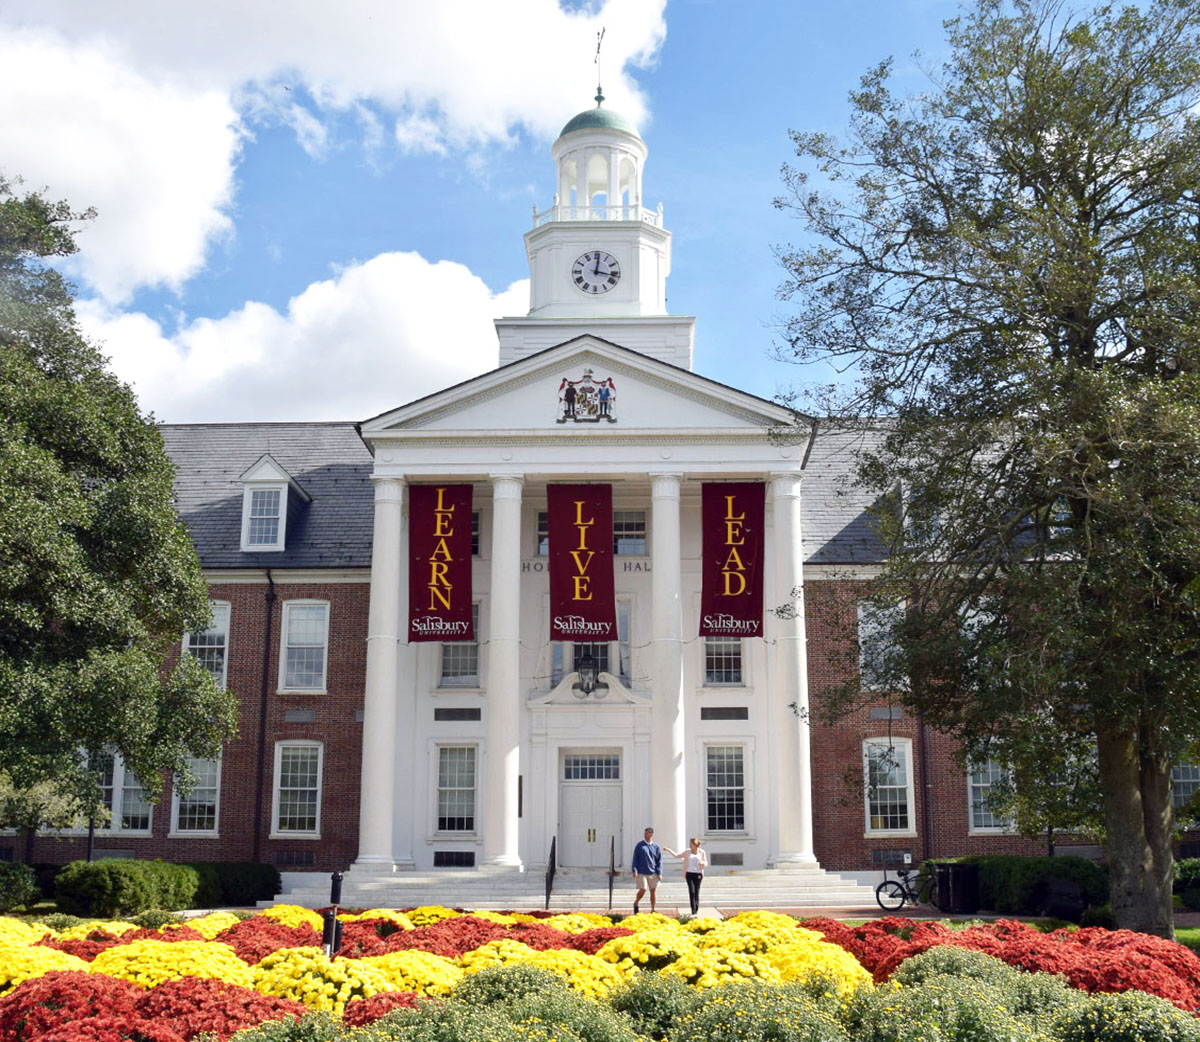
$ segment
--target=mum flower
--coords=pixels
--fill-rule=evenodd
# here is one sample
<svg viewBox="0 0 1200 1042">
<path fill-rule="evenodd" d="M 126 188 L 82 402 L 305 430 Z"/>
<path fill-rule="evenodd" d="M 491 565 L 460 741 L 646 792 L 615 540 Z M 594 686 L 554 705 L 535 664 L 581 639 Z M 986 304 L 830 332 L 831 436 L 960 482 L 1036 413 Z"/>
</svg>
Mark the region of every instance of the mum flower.
<svg viewBox="0 0 1200 1042">
<path fill-rule="evenodd" d="M 456 960 L 456 964 L 467 973 L 473 973 L 485 968 L 517 962 L 529 961 L 536 953 L 534 949 L 522 942 L 507 938 L 503 938 L 487 942 L 472 951 L 465 953 Z"/>
<path fill-rule="evenodd" d="M 237 924 L 240 920 L 238 916 L 228 912 L 213 912 L 201 917 L 190 919 L 187 925 L 198 931 L 206 940 L 213 940 L 219 934 Z"/>
<path fill-rule="evenodd" d="M 51 928 L 41 923 L 28 923 L 9 917 L 0 916 L 0 948 L 12 946 L 26 946 L 35 944 L 44 937 L 53 935 Z"/>
<path fill-rule="evenodd" d="M 252 983 L 251 969 L 241 960 L 230 946 L 218 942 L 188 941 L 171 942 L 143 939 L 113 947 L 99 953 L 90 964 L 93 972 L 130 981 L 144 988 L 151 988 L 166 981 L 189 977 L 212 978 L 247 987 Z"/>
<path fill-rule="evenodd" d="M 423 996 L 440 996 L 449 994 L 464 976 L 463 971 L 453 960 L 421 950 L 404 950 L 363 958 L 356 961 L 381 973 L 393 989 L 413 992 Z"/>
<path fill-rule="evenodd" d="M 21 947 L 12 946 L 0 949 L 0 996 L 9 993 L 24 981 L 40 977 L 51 971 L 89 971 L 89 965 L 86 961 L 73 955 L 43 946 Z"/>
<path fill-rule="evenodd" d="M 318 948 L 295 948 L 277 951 L 267 956 L 252 969 L 253 987 L 262 994 L 295 1000 L 315 1011 L 325 1011 L 339 1017 L 349 1002 L 396 989 L 381 970 L 362 960 L 338 958 L 331 960 Z"/>
<path fill-rule="evenodd" d="M 679 959 L 664 968 L 661 972 L 665 975 L 680 977 L 693 987 L 709 988 L 740 980 L 759 980 L 772 983 L 780 983 L 780 976 L 767 959 L 759 955 L 739 953 L 717 948 L 693 949 L 682 954 Z"/>
<path fill-rule="evenodd" d="M 282 904 L 264 910 L 257 915 L 266 918 L 271 919 L 290 927 L 305 924 L 320 932 L 324 927 L 324 919 L 313 910 L 296 905 Z"/>
</svg>

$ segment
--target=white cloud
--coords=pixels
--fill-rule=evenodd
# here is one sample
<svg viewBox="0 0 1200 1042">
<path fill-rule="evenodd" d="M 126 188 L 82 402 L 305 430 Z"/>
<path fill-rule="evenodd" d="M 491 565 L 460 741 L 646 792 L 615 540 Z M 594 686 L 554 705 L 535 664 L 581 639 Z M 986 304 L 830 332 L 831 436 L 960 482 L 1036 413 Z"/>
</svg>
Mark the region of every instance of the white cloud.
<svg viewBox="0 0 1200 1042">
<path fill-rule="evenodd" d="M 540 137 L 552 137 L 572 114 L 589 104 L 597 73 L 592 61 L 597 29 L 605 26 L 604 79 L 610 105 L 640 123 L 647 116 L 643 98 L 625 68 L 652 62 L 665 36 L 664 0 L 610 0 L 578 10 L 562 9 L 555 0 L 389 0 L 291 0 L 285 5 L 242 0 L 105 0 L 8 0 L 0 17 L 0 160 L 4 170 L 79 206 L 95 206 L 101 216 L 82 242 L 76 275 L 112 305 L 143 285 L 177 287 L 201 269 L 215 241 L 231 233 L 235 170 L 247 132 L 241 120 L 287 123 L 311 157 L 327 149 L 329 120 L 342 112 L 354 115 L 373 163 L 384 140 L 380 123 L 393 126 L 394 147 L 440 155 L 508 140 L 518 124 Z M 316 110 L 297 102 L 303 89 Z"/>
<path fill-rule="evenodd" d="M 528 311 L 528 281 L 522 281 L 495 295 L 464 266 L 446 261 L 431 263 L 414 253 L 388 253 L 344 269 L 333 279 L 315 283 L 291 300 L 285 315 L 254 301 L 220 319 L 198 319 L 169 334 L 145 314 L 115 312 L 95 300 L 78 303 L 80 324 L 111 358 L 116 374 L 133 384 L 143 407 L 165 422 L 320 419 L 363 419 L 497 366 L 497 344 L 492 318 Z"/>
<path fill-rule="evenodd" d="M 77 257 L 75 274 L 108 300 L 120 301 L 140 284 L 178 286 L 199 270 L 208 244 L 233 229 L 226 211 L 233 194 L 233 166 L 241 145 L 239 118 L 225 93 L 143 76 L 121 63 L 103 43 L 69 45 L 54 32 L 0 28 L 0 162 L 6 175 L 24 177 L 28 187 L 68 201 L 80 208 L 92 206 L 101 214 L 88 231 L 85 250 Z"/>
</svg>

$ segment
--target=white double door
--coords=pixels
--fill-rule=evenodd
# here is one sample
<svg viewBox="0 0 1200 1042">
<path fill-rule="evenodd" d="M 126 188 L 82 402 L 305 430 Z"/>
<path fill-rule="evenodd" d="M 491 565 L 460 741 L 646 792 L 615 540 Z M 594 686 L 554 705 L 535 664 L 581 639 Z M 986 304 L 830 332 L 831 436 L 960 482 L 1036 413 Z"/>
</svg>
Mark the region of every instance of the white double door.
<svg viewBox="0 0 1200 1042">
<path fill-rule="evenodd" d="M 615 864 L 619 866 L 623 862 L 622 815 L 622 790 L 620 781 L 562 780 L 560 784 L 559 863 L 565 867 L 608 867 L 615 841 Z"/>
</svg>

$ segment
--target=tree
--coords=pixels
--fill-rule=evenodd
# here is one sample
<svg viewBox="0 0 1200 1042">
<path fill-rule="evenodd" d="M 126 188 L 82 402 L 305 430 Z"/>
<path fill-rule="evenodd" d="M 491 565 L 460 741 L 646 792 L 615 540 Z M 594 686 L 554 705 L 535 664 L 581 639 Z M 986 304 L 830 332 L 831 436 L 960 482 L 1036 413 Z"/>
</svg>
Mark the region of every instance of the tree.
<svg viewBox="0 0 1200 1042">
<path fill-rule="evenodd" d="M 805 221 L 817 244 L 781 253 L 788 275 L 782 294 L 798 305 L 786 328 L 790 358 L 823 359 L 856 371 L 854 386 L 828 399 L 833 415 L 877 431 L 861 459 L 859 479 L 880 494 L 879 521 L 890 551 L 878 593 L 906 605 L 892 629 L 908 681 L 898 696 L 974 752 L 1032 747 L 1051 728 L 1095 743 L 1117 924 L 1171 936 L 1171 760 L 1200 729 L 1200 159 L 1200 7 L 1192 0 L 1151 0 L 1141 8 L 1100 7 L 1076 16 L 1055 0 L 979 0 L 970 13 L 946 23 L 950 57 L 925 95 L 904 99 L 891 93 L 887 61 L 862 77 L 844 147 L 823 134 L 792 134 L 803 168 L 784 167 L 788 195 L 777 203 Z"/>
<path fill-rule="evenodd" d="M 213 757 L 236 730 L 236 700 L 188 655 L 171 661 L 184 631 L 203 627 L 209 617 L 206 587 L 194 549 L 173 508 L 172 469 L 153 419 L 140 415 L 133 393 L 107 370 L 102 356 L 83 338 L 76 324 L 70 288 L 48 262 L 75 252 L 72 224 L 88 216 L 32 193 L 18 196 L 12 183 L 0 179 L 0 770 L 8 807 L 22 821 L 31 806 L 66 809 L 76 802 L 96 815 L 102 795 L 94 767 L 104 753 L 118 754 L 153 796 L 161 791 L 163 771 L 186 771 L 187 756 Z"/>
</svg>

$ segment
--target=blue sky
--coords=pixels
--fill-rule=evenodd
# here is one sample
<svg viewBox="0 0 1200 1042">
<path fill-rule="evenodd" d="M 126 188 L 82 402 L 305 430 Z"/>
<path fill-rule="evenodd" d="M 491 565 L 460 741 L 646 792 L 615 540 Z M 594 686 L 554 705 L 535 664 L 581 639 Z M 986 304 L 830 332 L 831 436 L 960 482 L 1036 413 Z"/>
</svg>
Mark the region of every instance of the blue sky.
<svg viewBox="0 0 1200 1042">
<path fill-rule="evenodd" d="M 662 202 L 674 245 L 668 308 L 697 318 L 695 371 L 763 396 L 830 375 L 776 362 L 779 270 L 772 247 L 801 238 L 800 225 L 774 209 L 780 166 L 791 158 L 788 128 L 844 132 L 848 94 L 864 70 L 891 54 L 897 90 L 920 91 L 929 81 L 910 56 L 919 48 L 932 68 L 944 55 L 943 21 L 958 9 L 944 0 L 866 0 L 836 5 L 719 0 L 624 0 L 562 5 L 546 0 L 416 2 L 212 0 L 200 5 L 172 0 L 11 0 L 0 15 L 0 172 L 97 211 L 71 269 L 80 289 L 79 317 L 152 412 L 165 421 L 362 419 L 494 366 L 493 317 L 525 313 L 528 293 L 522 236 L 554 190 L 549 145 L 568 118 L 593 103 L 595 32 L 605 27 L 602 73 L 608 105 L 634 119 L 649 147 L 643 193 L 650 206 Z"/>
</svg>

